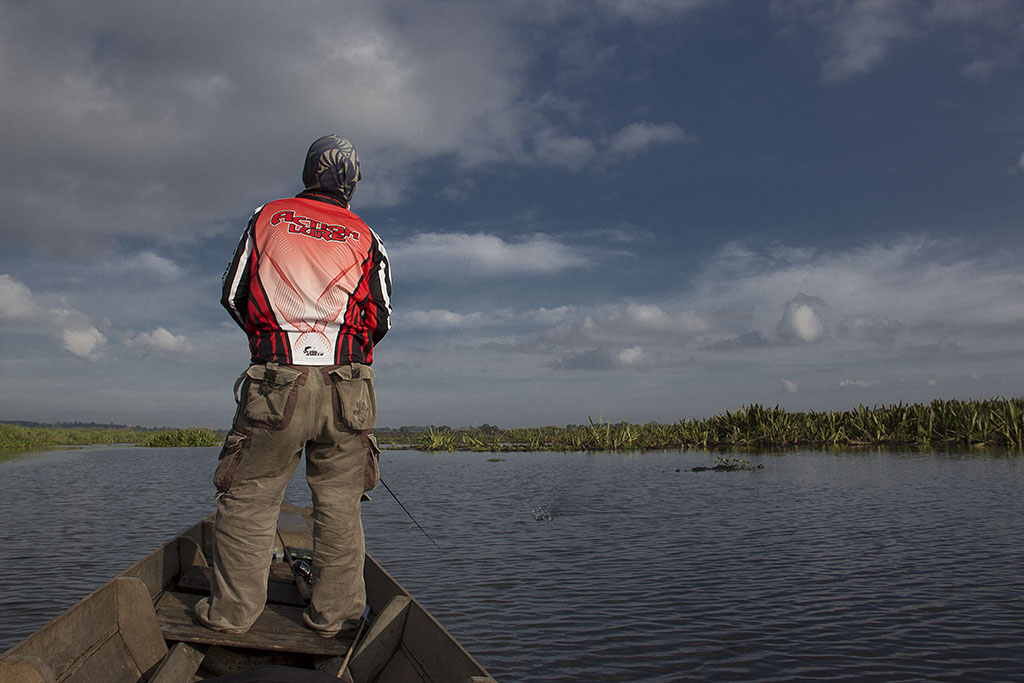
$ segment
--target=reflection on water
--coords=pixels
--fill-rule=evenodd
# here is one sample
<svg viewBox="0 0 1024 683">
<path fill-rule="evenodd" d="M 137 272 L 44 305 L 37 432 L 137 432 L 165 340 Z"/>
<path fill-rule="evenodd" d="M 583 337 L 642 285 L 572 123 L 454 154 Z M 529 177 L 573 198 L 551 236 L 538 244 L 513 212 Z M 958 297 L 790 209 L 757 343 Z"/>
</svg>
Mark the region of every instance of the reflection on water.
<svg viewBox="0 0 1024 683">
<path fill-rule="evenodd" d="M 515 454 L 491 463 L 486 454 L 385 452 L 381 464 L 389 485 L 443 549 L 436 549 L 382 487 L 363 508 L 368 548 L 499 680 L 798 680 L 833 678 L 892 680 L 1024 680 L 1017 651 L 1024 640 L 1024 459 L 959 454 L 883 453 L 740 455 L 766 467 L 754 472 L 689 472 L 692 466 L 713 464 L 713 455 L 697 452 L 629 454 Z M 213 508 L 211 478 L 216 449 L 107 449 L 43 454 L 0 463 L 0 547 L 14 550 L 0 555 L 0 648 L 8 646 Z M 310 499 L 300 472 L 289 487 L 288 499 L 307 505 Z"/>
</svg>

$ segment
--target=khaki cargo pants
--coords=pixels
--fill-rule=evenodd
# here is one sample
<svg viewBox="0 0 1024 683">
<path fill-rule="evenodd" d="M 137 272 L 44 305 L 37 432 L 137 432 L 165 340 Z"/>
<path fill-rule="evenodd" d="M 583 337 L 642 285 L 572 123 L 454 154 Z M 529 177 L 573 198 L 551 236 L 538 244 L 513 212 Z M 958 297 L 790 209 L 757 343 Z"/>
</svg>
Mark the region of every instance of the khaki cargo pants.
<svg viewBox="0 0 1024 683">
<path fill-rule="evenodd" d="M 218 490 L 212 595 L 196 604 L 196 618 L 214 630 L 247 631 L 263 611 L 278 515 L 285 489 L 305 449 L 307 481 L 311 489 L 314 508 L 312 601 L 303 615 L 309 627 L 328 637 L 359 620 L 366 602 L 363 579 L 364 541 L 359 502 L 364 490 L 375 486 L 377 449 L 372 432 L 375 421 L 375 399 L 372 370 L 367 365 L 305 366 L 271 364 L 250 366 L 235 385 L 238 407 L 232 428 L 222 448 L 214 479 Z"/>
</svg>

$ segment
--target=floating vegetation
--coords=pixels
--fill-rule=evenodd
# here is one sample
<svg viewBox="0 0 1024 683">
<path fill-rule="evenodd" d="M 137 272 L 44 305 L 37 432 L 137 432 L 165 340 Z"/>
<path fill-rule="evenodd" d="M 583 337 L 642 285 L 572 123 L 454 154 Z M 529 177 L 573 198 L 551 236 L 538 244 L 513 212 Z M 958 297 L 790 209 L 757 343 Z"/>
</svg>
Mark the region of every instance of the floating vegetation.
<svg viewBox="0 0 1024 683">
<path fill-rule="evenodd" d="M 704 419 L 681 420 L 672 424 L 651 423 L 640 425 L 590 420 L 589 424 L 525 429 L 465 429 L 431 428 L 420 433 L 378 432 L 378 439 L 395 447 L 435 451 L 621 451 L 690 448 L 764 448 L 834 446 L 850 447 L 867 446 L 990 446 L 1020 449 L 1024 443 L 1024 398 L 972 400 L 935 400 L 928 404 L 901 404 L 869 408 L 862 406 L 847 411 L 789 412 L 779 407 L 769 408 L 755 404 Z"/>
<path fill-rule="evenodd" d="M 694 467 L 690 470 L 694 472 L 713 471 L 753 471 L 765 468 L 762 464 L 755 465 L 749 461 L 744 459 L 716 457 L 714 466 L 711 467 L 703 466 Z"/>
<path fill-rule="evenodd" d="M 533 508 L 532 511 L 536 520 L 548 522 L 552 521 L 554 516 L 549 506 L 545 505 L 538 505 Z"/>
</svg>

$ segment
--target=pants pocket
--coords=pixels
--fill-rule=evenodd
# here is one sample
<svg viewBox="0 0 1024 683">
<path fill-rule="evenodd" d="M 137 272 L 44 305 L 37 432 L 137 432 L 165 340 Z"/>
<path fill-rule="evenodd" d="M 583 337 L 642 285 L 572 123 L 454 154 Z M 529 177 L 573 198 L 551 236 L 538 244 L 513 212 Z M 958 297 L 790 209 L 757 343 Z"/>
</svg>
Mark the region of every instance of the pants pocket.
<svg viewBox="0 0 1024 683">
<path fill-rule="evenodd" d="M 364 470 L 364 491 L 369 491 L 374 489 L 380 482 L 379 463 L 380 448 L 372 431 L 366 430 L 360 433 L 360 437 L 363 444 L 366 448 L 366 460 Z"/>
<path fill-rule="evenodd" d="M 243 459 L 248 452 L 251 441 L 251 432 L 234 427 L 228 434 L 222 447 L 214 477 L 214 483 L 219 492 L 226 492 L 230 490 L 236 472 Z"/>
<path fill-rule="evenodd" d="M 245 417 L 255 426 L 275 430 L 283 429 L 289 424 L 294 413 L 298 389 L 304 376 L 301 371 L 274 363 L 268 363 L 264 365 L 253 365 L 248 368 L 240 397 Z"/>
<path fill-rule="evenodd" d="M 336 428 L 358 431 L 372 430 L 375 425 L 375 395 L 373 383 L 374 374 L 370 367 L 362 364 L 355 364 L 341 366 L 330 371 L 330 377 L 333 389 L 332 398 Z"/>
</svg>

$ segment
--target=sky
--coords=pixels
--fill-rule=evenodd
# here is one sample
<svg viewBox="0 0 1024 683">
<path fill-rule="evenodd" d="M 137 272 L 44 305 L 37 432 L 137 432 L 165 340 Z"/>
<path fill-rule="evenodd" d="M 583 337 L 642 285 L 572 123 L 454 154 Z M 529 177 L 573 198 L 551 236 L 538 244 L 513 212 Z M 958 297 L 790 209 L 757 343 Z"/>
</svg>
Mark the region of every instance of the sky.
<svg viewBox="0 0 1024 683">
<path fill-rule="evenodd" d="M 363 176 L 351 206 L 385 242 L 393 270 L 393 328 L 374 351 L 379 425 L 566 425 L 594 421 L 674 422 L 760 403 L 798 411 L 1024 394 L 1024 8 L 1017 0 L 592 0 L 303 2 L 95 2 L 0 0 L 0 384 L 0 420 L 91 421 L 150 426 L 229 426 L 234 409 L 230 386 L 249 361 L 245 337 L 219 305 L 221 275 L 254 207 L 299 192 L 306 148 L 320 135 L 341 133 L 359 150 Z"/>
</svg>

